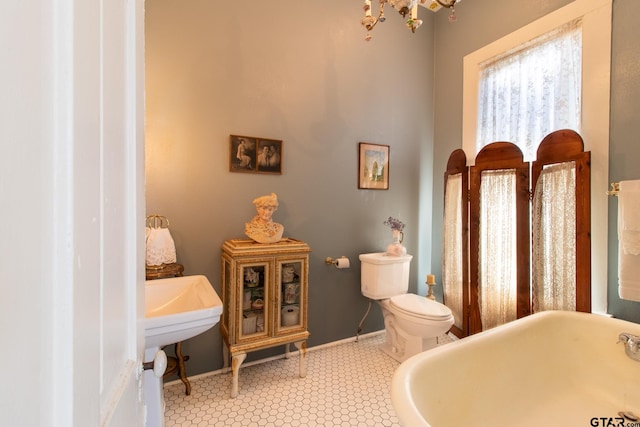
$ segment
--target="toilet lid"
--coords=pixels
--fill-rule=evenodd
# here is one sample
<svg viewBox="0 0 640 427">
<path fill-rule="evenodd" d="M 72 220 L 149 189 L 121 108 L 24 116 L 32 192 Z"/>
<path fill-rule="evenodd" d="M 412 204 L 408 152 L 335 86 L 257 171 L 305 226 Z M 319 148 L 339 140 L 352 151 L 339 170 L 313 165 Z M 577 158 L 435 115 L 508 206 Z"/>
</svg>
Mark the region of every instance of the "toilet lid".
<svg viewBox="0 0 640 427">
<path fill-rule="evenodd" d="M 451 310 L 443 304 L 425 297 L 414 294 L 403 294 L 390 298 L 391 305 L 404 312 L 411 315 L 432 320 L 443 320 L 450 317 L 452 314 Z"/>
</svg>

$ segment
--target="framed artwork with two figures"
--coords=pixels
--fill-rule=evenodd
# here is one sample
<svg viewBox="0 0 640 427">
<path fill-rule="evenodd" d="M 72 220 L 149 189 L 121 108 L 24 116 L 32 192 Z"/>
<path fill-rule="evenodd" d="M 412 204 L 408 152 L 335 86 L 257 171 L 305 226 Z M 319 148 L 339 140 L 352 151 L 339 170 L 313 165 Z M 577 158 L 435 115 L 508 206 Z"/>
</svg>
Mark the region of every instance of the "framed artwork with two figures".
<svg viewBox="0 0 640 427">
<path fill-rule="evenodd" d="M 282 161 L 283 141 L 257 137 L 230 135 L 230 160 L 229 167 L 231 172 L 252 173 L 282 174 Z"/>
</svg>

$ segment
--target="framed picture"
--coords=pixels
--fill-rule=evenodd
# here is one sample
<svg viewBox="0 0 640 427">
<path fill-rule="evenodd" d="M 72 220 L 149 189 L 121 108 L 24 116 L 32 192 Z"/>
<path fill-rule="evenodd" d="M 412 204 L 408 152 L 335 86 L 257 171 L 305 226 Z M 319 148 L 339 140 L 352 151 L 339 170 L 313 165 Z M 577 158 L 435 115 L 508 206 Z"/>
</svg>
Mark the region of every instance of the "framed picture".
<svg viewBox="0 0 640 427">
<path fill-rule="evenodd" d="M 282 141 L 256 137 L 230 135 L 230 172 L 257 173 L 278 174 L 282 174 L 282 153 L 283 145 Z"/>
<path fill-rule="evenodd" d="M 358 180 L 358 189 L 364 189 L 389 190 L 389 161 L 390 147 L 386 145 L 373 144 L 360 142 L 359 145 Z"/>
</svg>

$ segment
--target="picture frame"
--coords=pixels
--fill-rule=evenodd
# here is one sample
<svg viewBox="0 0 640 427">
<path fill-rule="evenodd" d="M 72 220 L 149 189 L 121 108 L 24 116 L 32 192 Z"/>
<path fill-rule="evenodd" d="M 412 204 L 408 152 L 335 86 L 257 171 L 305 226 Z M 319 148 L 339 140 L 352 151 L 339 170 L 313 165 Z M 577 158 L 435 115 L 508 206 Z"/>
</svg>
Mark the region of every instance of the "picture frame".
<svg viewBox="0 0 640 427">
<path fill-rule="evenodd" d="M 258 137 L 245 136 L 239 135 L 230 135 L 230 147 L 229 168 L 230 172 L 249 173 L 278 174 L 282 174 L 282 165 L 283 141 Z"/>
<path fill-rule="evenodd" d="M 389 181 L 390 149 L 389 145 L 376 144 L 361 142 L 358 145 L 358 189 L 389 190 Z"/>
</svg>

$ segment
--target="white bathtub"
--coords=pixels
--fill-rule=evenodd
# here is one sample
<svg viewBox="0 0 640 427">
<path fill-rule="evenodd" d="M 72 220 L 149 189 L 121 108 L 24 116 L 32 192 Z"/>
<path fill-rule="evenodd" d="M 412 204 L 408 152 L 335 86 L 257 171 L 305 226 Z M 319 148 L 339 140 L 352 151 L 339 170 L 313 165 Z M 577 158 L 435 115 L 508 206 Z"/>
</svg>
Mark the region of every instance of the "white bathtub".
<svg viewBox="0 0 640 427">
<path fill-rule="evenodd" d="M 640 336 L 640 325 L 593 314 L 570 312 L 550 311 L 536 314 L 473 336 L 419 354 L 402 363 L 395 373 L 392 383 L 392 402 L 398 416 L 405 427 L 424 426 L 442 427 L 451 426 L 572 426 L 640 425 L 627 420 L 622 421 L 618 413 L 623 410 L 640 416 L 640 362 L 632 360 L 626 355 L 624 345 L 617 343 L 619 333 L 626 332 Z"/>
</svg>

